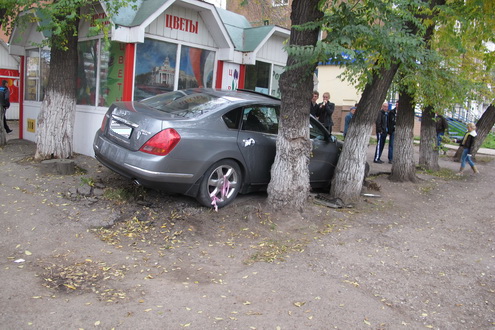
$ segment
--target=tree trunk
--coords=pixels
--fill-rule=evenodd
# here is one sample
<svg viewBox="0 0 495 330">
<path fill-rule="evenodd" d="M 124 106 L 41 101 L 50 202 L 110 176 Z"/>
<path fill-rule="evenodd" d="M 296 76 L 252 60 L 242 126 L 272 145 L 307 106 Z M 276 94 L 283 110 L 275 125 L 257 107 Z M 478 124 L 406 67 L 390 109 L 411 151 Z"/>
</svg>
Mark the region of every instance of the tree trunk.
<svg viewBox="0 0 495 330">
<path fill-rule="evenodd" d="M 279 132 L 277 139 L 277 153 L 271 171 L 271 180 L 268 187 L 268 204 L 276 210 L 287 209 L 301 210 L 307 200 L 310 188 L 309 181 L 309 159 L 311 148 L 311 142 L 309 138 L 309 107 L 313 86 L 313 74 L 317 64 L 315 63 L 288 69 L 282 75 L 280 81 L 280 87 L 282 98 Z M 291 20 L 293 25 L 301 24 L 319 19 L 324 16 L 318 7 L 319 0 L 294 0 L 292 4 Z M 290 45 L 315 45 L 318 39 L 319 29 L 301 31 L 291 28 Z M 289 55 L 287 65 L 289 67 L 298 63 L 299 59 L 293 55 Z"/>
<path fill-rule="evenodd" d="M 394 157 L 391 174 L 388 179 L 392 181 L 403 182 L 409 181 L 414 182 L 417 181 L 415 170 L 414 153 L 414 136 L 413 132 L 414 126 L 414 103 L 412 95 L 406 92 L 401 92 L 399 96 L 399 105 L 397 113 L 397 117 L 394 146 Z"/>
<path fill-rule="evenodd" d="M 360 197 L 363 184 L 368 145 L 371 132 L 388 90 L 397 71 L 399 65 L 395 64 L 387 69 L 382 69 L 378 72 L 374 74 L 372 79 L 366 86 L 359 102 L 355 116 L 348 130 L 343 148 L 336 169 L 335 174 L 332 180 L 330 194 L 343 200 L 346 204 L 357 201 Z"/>
<path fill-rule="evenodd" d="M 77 46 L 78 36 L 68 32 L 67 37 L 67 50 L 62 50 L 57 47 L 51 46 L 50 70 L 46 92 L 41 106 L 41 110 L 38 117 L 36 141 L 37 147 L 35 158 L 37 160 L 42 160 L 56 158 L 66 159 L 72 157 L 73 153 L 73 131 L 75 114 L 76 98 L 77 58 Z M 78 19 L 74 24 L 78 25 Z"/>
<path fill-rule="evenodd" d="M 6 131 L 4 127 L 4 121 L 5 111 L 2 105 L 0 105 L 0 147 L 5 146 L 7 142 Z"/>
<path fill-rule="evenodd" d="M 419 163 L 423 168 L 436 171 L 440 169 L 438 162 L 438 157 L 439 149 L 437 145 L 436 129 L 435 114 L 432 106 L 427 106 L 422 114 L 420 147 L 419 158 Z M 429 25 L 423 38 L 426 44 L 428 49 L 431 49 L 431 41 L 435 30 L 436 22 Z M 445 0 L 432 0 L 430 3 L 430 8 L 433 9 L 437 6 L 445 5 Z M 433 20 L 435 15 L 429 17 Z"/>
<path fill-rule="evenodd" d="M 495 124 L 495 108 L 494 103 L 490 104 L 476 124 L 477 130 L 476 128 L 477 136 L 474 145 L 471 151 L 474 160 L 476 155 L 476 154 L 479 149 Z M 459 162 L 464 148 L 463 147 L 459 147 L 454 156 L 454 161 Z"/>
<path fill-rule="evenodd" d="M 474 157 L 488 135 L 495 124 L 495 106 L 492 104 L 490 104 L 476 124 L 477 128 L 476 130 L 477 134 L 474 145 L 472 148 L 471 153 Z"/>
<path fill-rule="evenodd" d="M 437 146 L 436 126 L 435 115 L 432 107 L 428 105 L 424 110 L 422 114 L 421 127 L 421 134 L 419 154 L 419 165 L 423 168 L 429 170 L 438 171 L 440 168 L 438 161 L 439 150 Z"/>
</svg>

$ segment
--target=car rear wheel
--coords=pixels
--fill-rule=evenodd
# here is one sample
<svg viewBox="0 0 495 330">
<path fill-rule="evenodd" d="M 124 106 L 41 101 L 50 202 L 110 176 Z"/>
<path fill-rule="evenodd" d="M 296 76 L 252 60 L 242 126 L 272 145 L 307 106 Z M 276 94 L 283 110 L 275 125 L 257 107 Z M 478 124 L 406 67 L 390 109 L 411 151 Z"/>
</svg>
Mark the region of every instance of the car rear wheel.
<svg viewBox="0 0 495 330">
<path fill-rule="evenodd" d="M 199 193 L 197 197 L 198 202 L 205 206 L 211 206 L 221 208 L 231 203 L 237 195 L 240 189 L 242 181 L 242 176 L 239 165 L 235 161 L 229 160 L 223 160 L 214 164 L 206 171 L 200 184 Z"/>
</svg>

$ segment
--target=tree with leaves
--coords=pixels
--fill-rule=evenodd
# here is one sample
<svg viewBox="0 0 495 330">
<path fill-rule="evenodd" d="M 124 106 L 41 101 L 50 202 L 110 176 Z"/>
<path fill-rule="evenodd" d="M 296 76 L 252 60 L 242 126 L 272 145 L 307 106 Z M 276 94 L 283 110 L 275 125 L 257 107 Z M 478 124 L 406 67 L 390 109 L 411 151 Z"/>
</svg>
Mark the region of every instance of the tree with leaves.
<svg viewBox="0 0 495 330">
<path fill-rule="evenodd" d="M 389 179 L 393 181 L 403 182 L 408 181 L 413 182 L 417 181 L 415 161 L 414 158 L 414 123 L 416 102 L 415 97 L 418 87 L 414 80 L 405 78 L 406 73 L 416 74 L 422 70 L 423 66 L 414 64 L 409 62 L 410 66 L 403 62 L 399 69 L 399 109 L 397 115 L 397 122 L 395 143 L 399 146 L 394 156 L 394 161 Z M 445 5 L 445 0 L 431 0 L 424 2 L 425 6 L 420 11 L 414 12 L 414 17 L 420 24 L 407 23 L 412 33 L 422 36 L 424 50 L 421 57 L 416 59 L 422 63 L 426 63 L 437 56 L 431 52 L 431 41 L 435 28 L 440 6 Z M 433 122 L 434 114 L 427 113 L 424 120 L 426 124 L 422 126 L 422 142 L 426 137 L 430 142 L 433 137 L 436 144 L 436 133 L 434 125 L 425 125 Z M 438 165 L 438 154 L 436 154 L 436 162 Z"/>
<path fill-rule="evenodd" d="M 302 209 L 309 195 L 309 160 L 311 148 L 311 142 L 309 138 L 309 120 L 310 110 L 308 105 L 312 94 L 313 82 L 313 73 L 316 68 L 317 60 L 314 54 L 310 57 L 304 59 L 297 55 L 289 52 L 287 64 L 288 68 L 282 75 L 280 79 L 280 88 L 282 97 L 279 130 L 276 145 L 276 156 L 271 171 L 271 180 L 268 187 L 268 203 L 276 209 L 291 208 Z M 321 9 L 324 1 L 318 0 L 293 0 L 291 17 L 293 25 L 299 26 L 307 22 L 318 22 L 324 14 Z M 319 28 L 315 26 L 308 28 L 292 28 L 289 43 L 290 47 L 296 46 L 301 47 L 314 46 L 318 40 Z"/>
<path fill-rule="evenodd" d="M 422 34 L 423 28 L 420 21 L 414 16 L 425 7 L 421 1 L 402 1 L 391 3 L 379 1 L 352 2 L 335 3 L 330 12 L 325 17 L 328 28 L 325 47 L 336 57 L 342 51 L 349 56 L 343 63 L 347 70 L 347 77 L 357 76 L 360 82 L 366 84 L 358 106 L 358 111 L 354 122 L 348 133 L 331 187 L 330 195 L 341 198 L 345 203 L 357 201 L 361 193 L 364 177 L 368 143 L 372 128 L 382 104 L 391 85 L 399 66 L 414 66 L 416 61 L 424 57 Z M 401 145 L 401 149 L 397 149 L 393 158 L 399 158 L 408 150 Z M 400 125 L 400 109 L 397 117 Z M 406 107 L 407 103 L 402 102 Z"/>
<path fill-rule="evenodd" d="M 495 92 L 491 87 L 494 83 L 493 66 L 495 53 L 487 47 L 486 41 L 494 42 L 495 22 L 492 12 L 495 2 L 491 0 L 482 2 L 476 1 L 440 1 L 441 6 L 430 19 L 435 28 L 428 33 L 428 45 L 431 52 L 429 58 L 408 75 L 409 84 L 416 86 L 414 98 L 417 103 L 422 105 L 423 109 L 422 115 L 419 165 L 424 168 L 432 170 L 439 170 L 438 159 L 438 151 L 435 134 L 435 113 L 444 113 L 456 104 L 463 104 L 467 100 L 476 100 L 483 103 L 487 100 L 492 101 Z M 477 143 L 482 143 L 483 139 L 477 139 Z M 493 127 L 493 121 L 487 132 Z"/>
</svg>

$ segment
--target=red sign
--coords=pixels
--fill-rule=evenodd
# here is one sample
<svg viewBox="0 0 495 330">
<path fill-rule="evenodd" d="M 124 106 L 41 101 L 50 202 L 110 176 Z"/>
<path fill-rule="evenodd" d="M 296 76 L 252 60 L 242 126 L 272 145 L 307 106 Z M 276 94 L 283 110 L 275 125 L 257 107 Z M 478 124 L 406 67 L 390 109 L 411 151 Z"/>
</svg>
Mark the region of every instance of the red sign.
<svg viewBox="0 0 495 330">
<path fill-rule="evenodd" d="M 195 21 L 172 15 L 166 14 L 165 28 L 166 27 L 172 29 L 174 29 L 192 33 L 198 34 L 198 21 Z"/>
<path fill-rule="evenodd" d="M 92 18 L 93 18 L 91 23 L 90 25 L 91 27 L 95 27 L 96 25 L 96 20 L 104 20 L 103 23 L 103 25 L 107 25 L 111 23 L 110 22 L 107 18 L 106 20 L 107 17 L 105 13 L 98 13 L 94 14 Z"/>
</svg>

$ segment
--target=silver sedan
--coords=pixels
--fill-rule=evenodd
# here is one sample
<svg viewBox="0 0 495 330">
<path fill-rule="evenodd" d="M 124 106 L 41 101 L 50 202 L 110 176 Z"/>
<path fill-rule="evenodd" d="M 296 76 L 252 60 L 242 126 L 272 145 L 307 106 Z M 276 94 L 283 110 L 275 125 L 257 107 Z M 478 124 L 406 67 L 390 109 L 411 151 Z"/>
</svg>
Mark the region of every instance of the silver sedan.
<svg viewBox="0 0 495 330">
<path fill-rule="evenodd" d="M 275 157 L 280 105 L 280 100 L 267 95 L 248 91 L 225 91 L 210 89 L 188 89 L 162 94 L 137 102 L 117 102 L 111 105 L 104 117 L 101 127 L 96 133 L 93 146 L 96 158 L 108 168 L 141 185 L 173 193 L 178 193 L 194 197 L 204 206 L 222 207 L 232 202 L 238 194 L 266 189 L 270 179 L 270 170 Z M 317 120 L 310 117 L 310 136 L 313 146 L 310 164 L 310 181 L 313 188 L 328 188 L 340 153 L 341 143 L 329 134 Z"/>
</svg>

